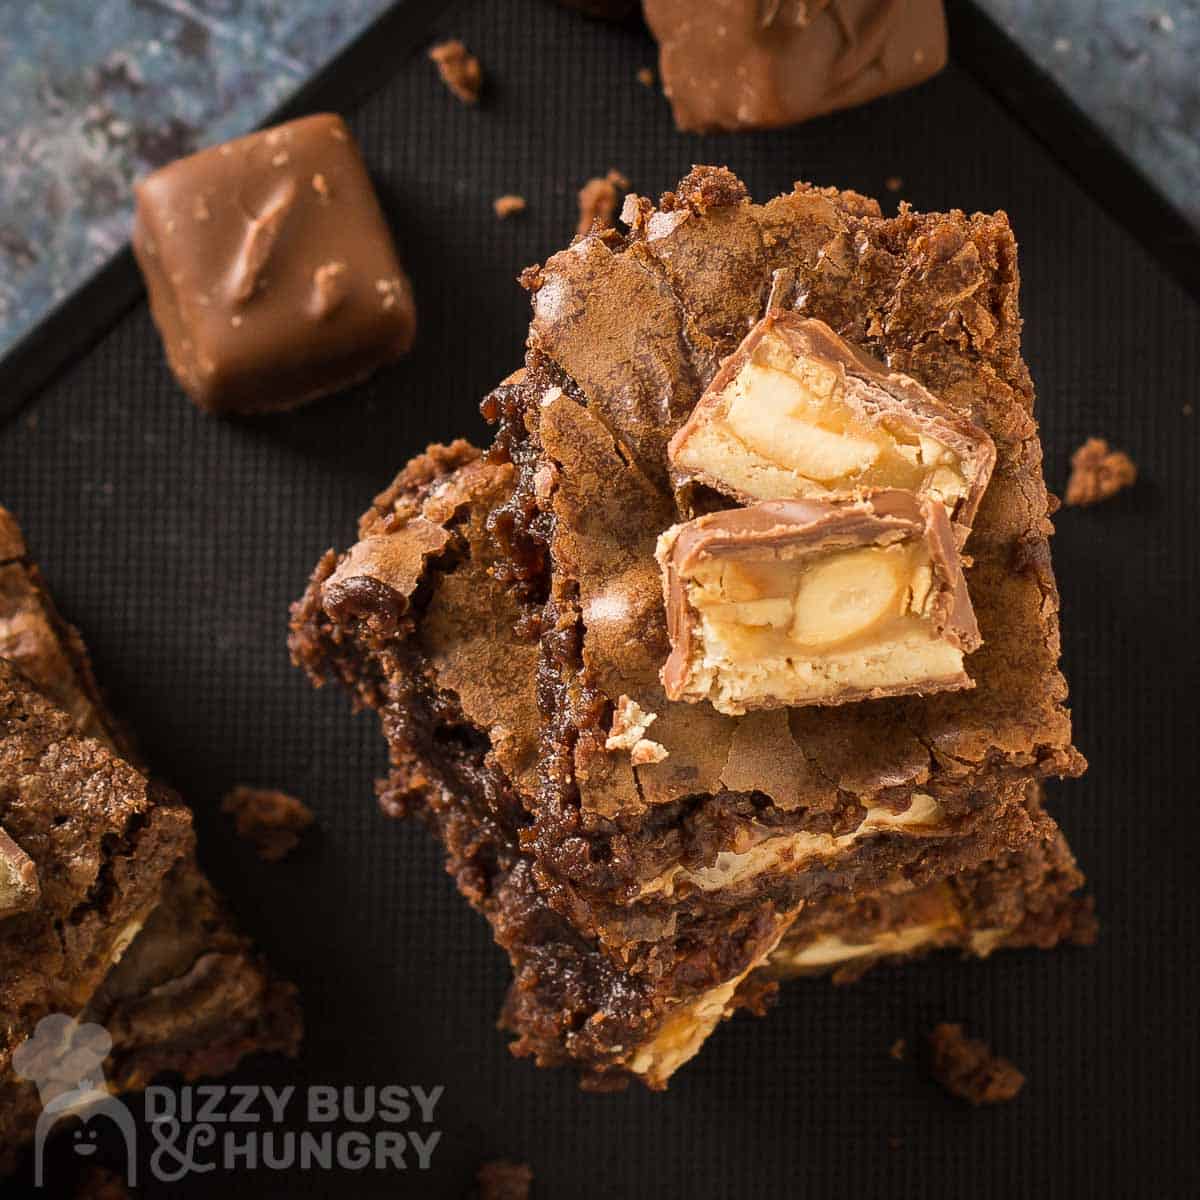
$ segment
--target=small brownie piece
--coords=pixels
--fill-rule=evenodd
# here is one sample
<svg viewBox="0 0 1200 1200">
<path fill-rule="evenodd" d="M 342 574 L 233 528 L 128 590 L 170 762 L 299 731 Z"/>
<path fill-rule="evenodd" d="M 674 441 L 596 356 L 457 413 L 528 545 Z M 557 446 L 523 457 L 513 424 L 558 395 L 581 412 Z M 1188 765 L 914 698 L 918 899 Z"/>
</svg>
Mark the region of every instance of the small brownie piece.
<svg viewBox="0 0 1200 1200">
<path fill-rule="evenodd" d="M 133 244 L 169 362 L 182 386 L 199 406 L 211 412 L 261 412 L 283 410 L 350 385 L 409 350 L 415 333 L 415 309 L 410 288 L 361 157 L 342 118 L 325 113 L 257 132 L 174 162 L 139 182 Z"/>
<path fill-rule="evenodd" d="M 458 40 L 450 40 L 435 45 L 429 50 L 428 57 L 434 63 L 445 86 L 463 103 L 472 105 L 477 103 L 483 87 L 483 73 L 478 59 L 470 53 L 464 43 Z"/>
<path fill-rule="evenodd" d="M 660 675 L 669 700 L 710 701 L 718 711 L 736 716 L 753 709 L 848 702 L 972 687 L 962 662 L 982 641 L 943 504 L 894 489 L 844 504 L 812 500 L 775 500 L 712 513 L 667 530 L 658 541 L 671 652 Z"/>
<path fill-rule="evenodd" d="M 238 786 L 222 800 L 222 812 L 233 815 L 238 835 L 254 844 L 262 861 L 273 862 L 283 860 L 299 843 L 301 834 L 315 822 L 314 814 L 301 800 L 282 791 Z"/>
<path fill-rule="evenodd" d="M 866 488 L 896 488 L 941 500 L 954 522 L 959 543 L 964 542 L 988 484 L 996 459 L 996 446 L 985 430 L 942 403 L 916 380 L 896 372 L 838 336 L 826 323 L 786 311 L 765 316 L 721 368 L 667 450 L 676 483 L 700 482 L 742 501 L 850 496 Z"/>
<path fill-rule="evenodd" d="M 768 128 L 796 123 L 915 85 L 942 70 L 947 60 L 947 36 L 943 0 L 726 0 L 698 6 L 694 0 L 644 0 L 645 18 L 660 45 L 660 73 L 679 128 L 696 131 Z"/>
<path fill-rule="evenodd" d="M 1013 1063 L 994 1054 L 984 1041 L 969 1038 L 960 1024 L 941 1023 L 929 1035 L 933 1074 L 940 1084 L 951 1094 L 975 1106 L 1011 1101 L 1018 1095 L 1025 1082 L 1025 1077 Z"/>
<path fill-rule="evenodd" d="M 576 231 L 577 236 L 587 235 L 595 227 L 599 229 L 611 228 L 618 210 L 621 193 L 629 188 L 629 180 L 617 170 L 611 168 L 604 177 L 596 177 L 587 181 L 578 193 L 579 218 Z"/>
<path fill-rule="evenodd" d="M 1071 456 L 1072 469 L 1064 499 L 1067 506 L 1089 506 L 1109 498 L 1137 482 L 1137 466 L 1125 452 L 1112 450 L 1104 439 L 1090 438 Z"/>
<path fill-rule="evenodd" d="M 494 1160 L 482 1164 L 477 1173 L 478 1200 L 528 1200 L 533 1180 L 533 1170 L 526 1164 L 519 1164 L 505 1160 Z"/>
</svg>

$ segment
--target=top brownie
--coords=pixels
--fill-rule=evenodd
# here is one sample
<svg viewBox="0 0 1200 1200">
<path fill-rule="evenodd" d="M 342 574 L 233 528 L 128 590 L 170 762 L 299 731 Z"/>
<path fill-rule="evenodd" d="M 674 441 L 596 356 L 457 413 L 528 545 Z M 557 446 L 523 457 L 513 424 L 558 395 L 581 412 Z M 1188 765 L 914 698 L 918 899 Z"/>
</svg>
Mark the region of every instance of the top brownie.
<svg viewBox="0 0 1200 1200">
<path fill-rule="evenodd" d="M 532 803 L 535 845 L 548 872 L 581 888 L 611 888 L 629 831 L 687 824 L 694 833 L 735 797 L 753 797 L 755 825 L 785 824 L 798 812 L 826 814 L 835 833 L 855 828 L 873 808 L 905 812 L 922 795 L 949 812 L 967 796 L 984 797 L 1023 777 L 1080 774 L 1085 763 L 1073 746 L 1059 657 L 1058 600 L 1047 539 L 1051 531 L 1030 377 L 1021 356 L 1016 246 L 1005 215 L 902 213 L 888 220 L 868 198 L 803 186 L 762 206 L 751 203 L 741 182 L 726 170 L 700 167 L 655 206 L 641 198 L 626 202 L 627 235 L 593 233 L 525 275 L 534 300 L 526 371 L 490 398 L 488 410 L 502 425 L 492 457 L 510 457 L 518 469 L 515 497 L 506 507 L 514 580 L 542 571 L 549 584 L 542 629 L 541 692 L 548 758 Z M 967 584 L 983 643 L 966 661 L 970 690 L 849 704 L 836 709 L 790 708 L 731 717 L 708 705 L 668 701 L 658 675 L 670 650 L 655 541 L 671 524 L 730 501 L 673 486 L 667 447 L 725 361 L 769 308 L 821 320 L 845 341 L 922 386 L 946 409 L 983 430 L 995 444 L 996 463 L 965 547 Z M 630 704 L 655 718 L 644 735 L 660 748 L 638 762 L 615 732 Z"/>
</svg>

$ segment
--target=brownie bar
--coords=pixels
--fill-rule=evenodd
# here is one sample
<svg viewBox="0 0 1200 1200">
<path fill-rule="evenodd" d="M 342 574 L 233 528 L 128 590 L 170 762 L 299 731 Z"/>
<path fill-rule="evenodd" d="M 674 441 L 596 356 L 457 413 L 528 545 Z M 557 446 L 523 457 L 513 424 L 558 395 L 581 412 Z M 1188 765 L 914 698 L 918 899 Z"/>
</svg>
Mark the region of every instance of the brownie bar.
<svg viewBox="0 0 1200 1200">
<path fill-rule="evenodd" d="M 537 708 L 535 601 L 518 581 L 501 582 L 496 556 L 509 550 L 515 473 L 511 463 L 488 463 L 461 441 L 450 447 L 434 447 L 410 463 L 361 521 L 359 542 L 347 555 L 326 554 L 306 595 L 293 609 L 291 652 L 317 683 L 340 680 L 363 705 L 379 711 L 393 765 L 379 792 L 385 812 L 421 814 L 448 848 L 449 868 L 464 895 L 488 918 L 515 971 L 503 1024 L 518 1036 L 513 1049 L 546 1065 L 575 1065 L 593 1087 L 619 1083 L 632 1074 L 657 1087 L 699 1047 L 727 1010 L 752 1003 L 769 980 L 754 972 L 789 944 L 798 912 L 810 937 L 844 928 L 844 942 L 859 946 L 870 914 L 845 902 L 822 925 L 820 904 L 802 906 L 786 887 L 765 893 L 730 882 L 719 893 L 722 903 L 690 904 L 683 880 L 640 905 L 574 899 L 542 880 L 535 857 L 527 852 L 540 730 Z M 916 854 L 907 867 L 914 881 L 983 862 L 996 842 L 995 812 L 939 841 L 936 854 Z M 1027 779 L 1007 807 L 1004 842 L 1055 836 Z M 714 869 L 685 845 L 668 840 L 656 848 L 675 875 Z M 790 876 L 816 891 L 830 886 L 829 873 L 812 864 Z M 864 862 L 877 857 L 894 864 L 897 852 L 884 835 L 869 837 Z M 906 917 L 900 903 L 888 910 L 893 927 Z"/>
<path fill-rule="evenodd" d="M 653 810 L 642 823 L 626 822 L 607 839 L 608 856 L 590 856 L 578 835 L 558 848 L 574 858 L 566 884 L 548 870 L 535 838 L 544 789 L 537 762 L 554 761 L 557 726 L 538 716 L 549 675 L 539 663 L 537 592 L 512 569 L 512 506 L 518 502 L 514 464 L 485 462 L 463 442 L 414 459 L 362 520 L 359 542 L 345 555 L 326 554 L 293 617 L 292 654 L 317 682 L 337 678 L 353 690 L 359 703 L 378 710 L 394 759 L 407 763 L 415 756 L 454 795 L 474 786 L 479 769 L 461 757 L 489 739 L 488 760 L 505 778 L 484 791 L 513 788 L 521 798 L 523 848 L 531 850 L 531 871 L 545 898 L 582 936 L 598 938 L 619 964 L 665 954 L 682 917 L 720 921 L 750 905 L 771 901 L 781 912 L 840 891 L 921 885 L 1036 839 L 1042 832 L 1024 805 L 1027 779 L 1017 771 L 998 775 L 989 788 L 941 800 L 926 792 L 846 810 L 837 820 L 826 805 L 804 806 L 798 793 L 805 774 L 794 753 L 780 752 L 774 777 L 797 798 L 791 806 L 771 809 L 754 792 L 766 782 L 753 766 L 778 750 L 779 712 L 744 722 L 744 741 L 728 769 L 731 790 L 697 810 L 683 803 Z M 883 764 L 891 746 L 870 747 L 853 738 L 845 753 Z M 404 806 L 385 790 L 385 806 L 399 812 Z"/>
<path fill-rule="evenodd" d="M 501 424 L 492 456 L 515 464 L 511 574 L 528 570 L 538 541 L 551 559 L 540 668 L 545 765 L 525 842 L 545 880 L 577 898 L 641 897 L 662 878 L 663 858 L 655 849 L 684 835 L 708 860 L 786 828 L 805 833 L 819 819 L 835 837 L 860 828 L 874 810 L 908 813 L 927 796 L 938 806 L 934 824 L 947 829 L 973 811 L 998 831 L 1028 776 L 1077 775 L 1086 765 L 1072 744 L 1059 656 L 1058 597 L 1050 565 L 1048 507 L 1029 374 L 1020 356 L 1015 243 L 1004 215 L 915 214 L 882 219 L 873 200 L 803 186 L 764 205 L 751 204 L 740 181 L 723 169 L 698 168 L 656 206 L 645 200 L 626 202 L 627 235 L 592 235 L 527 274 L 534 309 L 526 371 L 500 388 L 485 408 Z M 973 690 L 873 701 L 830 711 L 797 708 L 733 717 L 703 705 L 668 701 L 657 678 L 670 648 L 653 550 L 658 536 L 675 522 L 730 503 L 718 495 L 679 495 L 672 489 L 666 448 L 722 365 L 768 308 L 823 321 L 838 337 L 926 389 L 948 413 L 981 428 L 996 446 L 996 465 L 973 522 L 966 579 L 984 643 L 965 663 Z M 614 715 L 623 697 L 654 717 L 653 739 L 667 754 L 641 764 L 609 745 Z M 855 866 L 857 849 L 843 863 L 835 887 L 877 890 L 906 866 L 881 855 Z M 1036 831 L 1026 823 L 1016 842 L 993 844 L 989 858 L 1033 840 Z M 806 869 L 794 886 L 812 884 Z"/>
<path fill-rule="evenodd" d="M 176 1071 L 189 1079 L 226 1073 L 246 1054 L 263 1050 L 295 1054 L 302 1031 L 295 987 L 277 978 L 233 923 L 194 860 L 189 813 L 167 789 L 157 786 L 116 755 L 131 739 L 105 707 L 80 635 L 60 617 L 11 515 L 0 508 L 0 645 L 9 662 L 0 662 L 6 710 L 20 718 L 29 742 L 11 741 L 12 726 L 4 725 L 3 758 L 35 745 L 46 747 L 37 771 L 23 780 L 22 842 L 33 836 L 28 856 L 43 879 L 61 876 L 64 862 L 78 887 L 86 889 L 90 839 L 99 839 L 101 896 L 116 888 L 141 888 L 134 916 L 122 923 L 125 906 L 49 892 L 59 909 L 70 903 L 79 931 L 95 929 L 98 947 L 111 942 L 110 951 L 94 953 L 82 970 L 46 954 L 42 931 L 58 909 L 40 907 L 21 919 L 0 920 L 0 959 L 11 958 L 0 979 L 0 1008 L 20 1000 L 29 1020 L 14 1029 L 14 1044 L 29 1033 L 28 1024 L 52 1009 L 102 1024 L 113 1038 L 104 1076 L 118 1092 L 141 1088 L 161 1071 Z M 0 1169 L 11 1167 L 22 1142 L 31 1134 L 40 1106 L 34 1086 L 14 1080 L 9 1061 L 12 1046 L 0 1047 Z M 139 793 L 148 799 L 145 811 L 132 811 L 127 823 L 133 832 L 119 837 L 103 830 Z M 169 818 L 170 837 L 159 837 L 163 849 L 152 859 L 139 848 L 152 846 L 148 833 Z M 36 680 L 46 696 L 35 696 L 30 681 Z M 70 821 L 54 824 L 69 805 Z"/>
</svg>

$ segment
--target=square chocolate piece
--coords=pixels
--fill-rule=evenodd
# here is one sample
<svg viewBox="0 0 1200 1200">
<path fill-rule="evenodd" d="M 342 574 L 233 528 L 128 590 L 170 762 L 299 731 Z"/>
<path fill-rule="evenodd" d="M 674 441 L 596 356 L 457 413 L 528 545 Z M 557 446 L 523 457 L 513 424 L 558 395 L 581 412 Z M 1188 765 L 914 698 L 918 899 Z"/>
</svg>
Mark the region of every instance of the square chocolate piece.
<svg viewBox="0 0 1200 1200">
<path fill-rule="evenodd" d="M 766 128 L 790 125 L 839 109 L 850 107 L 920 83 L 942 69 L 947 61 L 947 31 L 942 0 L 738 0 L 698 5 L 692 0 L 644 0 L 645 19 L 660 45 L 660 73 L 679 128 L 696 132 Z"/>
<path fill-rule="evenodd" d="M 200 407 L 212 412 L 262 412 L 286 409 L 350 385 L 409 350 L 415 333 L 415 309 L 411 291 L 361 157 L 342 118 L 323 113 L 216 146 L 166 166 L 138 183 L 133 247 L 148 287 L 152 313 L 163 339 L 168 361 L 183 387 Z"/>
<path fill-rule="evenodd" d="M 751 709 L 839 703 L 906 694 L 924 694 L 973 686 L 963 669 L 963 657 L 981 643 L 946 511 L 938 500 L 919 501 L 907 491 L 883 491 L 855 502 L 841 504 L 800 500 L 769 501 L 707 515 L 671 528 L 658 541 L 671 650 L 661 676 L 669 700 L 710 701 L 718 711 L 737 716 Z"/>
</svg>

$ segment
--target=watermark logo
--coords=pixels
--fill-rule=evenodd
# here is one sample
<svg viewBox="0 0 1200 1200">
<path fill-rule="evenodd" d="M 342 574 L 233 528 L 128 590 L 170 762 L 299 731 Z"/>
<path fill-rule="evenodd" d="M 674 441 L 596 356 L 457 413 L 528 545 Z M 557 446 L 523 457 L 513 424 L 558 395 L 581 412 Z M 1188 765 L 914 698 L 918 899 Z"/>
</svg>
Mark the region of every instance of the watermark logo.
<svg viewBox="0 0 1200 1200">
<path fill-rule="evenodd" d="M 157 1181 L 174 1184 L 187 1176 L 222 1170 L 428 1170 L 442 1135 L 433 1122 L 445 1087 L 393 1084 L 360 1086 L 312 1084 L 302 1088 L 231 1084 L 202 1084 L 177 1087 L 151 1086 L 145 1090 L 145 1115 L 154 1144 L 148 1155 L 149 1174 Z M 18 1075 L 37 1084 L 42 1105 L 35 1138 L 35 1183 L 43 1186 L 45 1145 L 54 1128 L 69 1117 L 79 1118 L 72 1150 L 84 1158 L 95 1153 L 98 1145 L 95 1118 L 111 1119 L 124 1141 L 127 1184 L 138 1184 L 137 1125 L 128 1107 L 109 1092 L 102 1065 L 113 1045 L 105 1028 L 56 1013 L 40 1021 L 34 1034 L 13 1051 L 13 1067 Z"/>
<path fill-rule="evenodd" d="M 136 1124 L 128 1108 L 108 1091 L 102 1064 L 112 1048 L 111 1035 L 100 1025 L 78 1021 L 63 1014 L 52 1014 L 39 1021 L 34 1033 L 13 1051 L 12 1066 L 17 1075 L 36 1084 L 42 1105 L 35 1132 L 35 1185 L 43 1185 L 45 1144 L 57 1124 L 71 1117 L 79 1117 L 80 1127 L 74 1131 L 74 1153 L 87 1158 L 97 1150 L 97 1129 L 90 1127 L 93 1120 L 104 1116 L 112 1121 L 124 1140 L 126 1155 L 126 1178 L 129 1186 L 137 1186 Z"/>
</svg>

